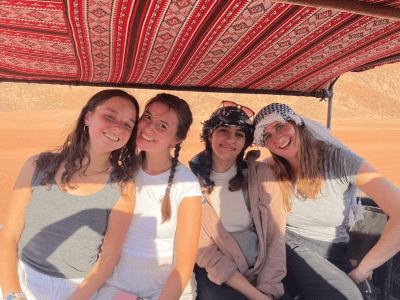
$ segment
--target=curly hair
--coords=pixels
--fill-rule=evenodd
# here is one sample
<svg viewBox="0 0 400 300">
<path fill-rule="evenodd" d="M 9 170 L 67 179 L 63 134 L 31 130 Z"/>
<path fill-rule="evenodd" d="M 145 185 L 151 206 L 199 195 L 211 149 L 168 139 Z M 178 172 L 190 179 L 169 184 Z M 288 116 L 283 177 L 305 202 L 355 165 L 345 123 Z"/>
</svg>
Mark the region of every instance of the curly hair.
<svg viewBox="0 0 400 300">
<path fill-rule="evenodd" d="M 41 154 L 36 162 L 36 167 L 40 170 L 46 170 L 40 184 L 49 186 L 62 162 L 65 161 L 65 170 L 61 176 L 60 188 L 64 190 L 67 185 L 70 189 L 75 189 L 77 185 L 71 186 L 70 181 L 74 173 L 82 170 L 86 170 L 90 164 L 91 160 L 89 153 L 86 149 L 89 139 L 89 133 L 84 130 L 85 122 L 85 117 L 88 112 L 95 112 L 96 108 L 104 103 L 112 97 L 120 97 L 125 99 L 134 104 L 136 111 L 135 125 L 128 141 L 122 148 L 112 151 L 109 158 L 113 170 L 111 174 L 111 178 L 112 182 L 118 182 L 121 188 L 125 187 L 128 182 L 132 179 L 139 165 L 139 161 L 136 154 L 136 139 L 139 108 L 137 100 L 131 95 L 122 90 L 114 89 L 107 89 L 99 92 L 92 96 L 81 112 L 74 129 L 68 136 L 66 140 L 62 146 L 51 151 Z M 88 162 L 83 164 L 84 158 L 87 158 Z"/>
<path fill-rule="evenodd" d="M 163 197 L 161 210 L 162 212 L 162 223 L 169 221 L 171 217 L 171 208 L 170 191 L 179 161 L 178 159 L 181 148 L 181 142 L 185 140 L 187 136 L 188 132 L 193 121 L 192 113 L 188 104 L 186 101 L 174 95 L 169 94 L 165 93 L 157 94 L 157 95 L 146 103 L 145 110 L 153 103 L 159 103 L 163 104 L 174 111 L 178 118 L 178 126 L 176 136 L 176 138 L 182 141 L 175 146 L 174 155 L 172 159 L 172 164 L 168 181 L 166 192 L 164 197 Z M 145 153 L 144 151 L 141 152 L 142 160 L 145 159 Z"/>
</svg>

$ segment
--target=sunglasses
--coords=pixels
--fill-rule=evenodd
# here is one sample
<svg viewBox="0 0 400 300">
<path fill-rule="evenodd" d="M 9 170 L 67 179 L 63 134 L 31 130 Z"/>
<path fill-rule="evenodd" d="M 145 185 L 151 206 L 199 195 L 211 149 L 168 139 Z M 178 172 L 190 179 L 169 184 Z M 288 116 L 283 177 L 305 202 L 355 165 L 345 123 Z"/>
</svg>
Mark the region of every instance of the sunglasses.
<svg viewBox="0 0 400 300">
<path fill-rule="evenodd" d="M 246 113 L 249 118 L 253 117 L 255 114 L 255 112 L 251 109 L 249 107 L 243 106 L 232 101 L 222 101 L 219 107 L 234 107 L 239 109 Z"/>
</svg>

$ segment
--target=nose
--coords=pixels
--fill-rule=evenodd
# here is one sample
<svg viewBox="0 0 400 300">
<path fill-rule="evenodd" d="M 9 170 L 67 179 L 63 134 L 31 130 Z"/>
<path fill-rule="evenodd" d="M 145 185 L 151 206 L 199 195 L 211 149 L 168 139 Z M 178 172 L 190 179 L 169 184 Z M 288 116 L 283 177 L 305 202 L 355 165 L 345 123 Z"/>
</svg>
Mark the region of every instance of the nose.
<svg viewBox="0 0 400 300">
<path fill-rule="evenodd" d="M 117 131 L 121 131 L 124 127 L 124 122 L 122 121 L 117 121 L 119 122 L 115 122 L 113 125 L 113 129 Z"/>
<path fill-rule="evenodd" d="M 229 133 L 226 138 L 226 140 L 230 142 L 234 142 L 235 138 L 235 132 L 229 132 Z"/>
<path fill-rule="evenodd" d="M 144 131 L 148 131 L 149 132 L 154 131 L 155 125 L 153 122 L 143 122 L 141 128 L 142 126 L 142 130 Z"/>
</svg>

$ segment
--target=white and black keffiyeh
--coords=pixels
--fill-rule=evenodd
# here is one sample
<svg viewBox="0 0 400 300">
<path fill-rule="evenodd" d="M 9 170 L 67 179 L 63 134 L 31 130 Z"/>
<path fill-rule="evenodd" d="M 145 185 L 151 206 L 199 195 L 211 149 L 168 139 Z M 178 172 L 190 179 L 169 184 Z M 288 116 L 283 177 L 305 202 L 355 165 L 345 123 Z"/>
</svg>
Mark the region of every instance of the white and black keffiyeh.
<svg viewBox="0 0 400 300">
<path fill-rule="evenodd" d="M 203 127 L 201 137 L 207 137 L 211 135 L 216 129 L 222 126 L 236 126 L 241 128 L 245 134 L 247 138 L 253 140 L 254 128 L 253 123 L 246 113 L 239 109 L 231 107 L 221 107 L 214 112 L 209 119 L 202 123 Z"/>
<path fill-rule="evenodd" d="M 299 126 L 304 126 L 304 122 L 303 118 L 297 115 L 288 105 L 279 103 L 273 103 L 266 106 L 259 111 L 256 116 L 254 121 L 255 129 L 254 137 L 256 146 L 261 146 L 265 147 L 264 139 L 263 138 L 264 132 L 268 125 L 274 122 L 278 121 L 285 122 L 291 120 L 295 122 Z"/>
</svg>

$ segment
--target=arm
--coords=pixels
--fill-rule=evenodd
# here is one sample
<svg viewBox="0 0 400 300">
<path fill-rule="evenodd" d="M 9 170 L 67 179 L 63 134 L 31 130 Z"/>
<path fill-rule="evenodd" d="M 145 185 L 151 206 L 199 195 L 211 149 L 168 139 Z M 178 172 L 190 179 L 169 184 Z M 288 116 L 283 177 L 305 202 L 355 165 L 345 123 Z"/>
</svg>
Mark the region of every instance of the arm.
<svg viewBox="0 0 400 300">
<path fill-rule="evenodd" d="M 205 268 L 211 281 L 219 285 L 224 283 L 237 290 L 250 299 L 260 299 L 268 300 L 272 299 L 263 294 L 252 285 L 249 282 L 237 269 L 238 268 L 234 261 L 227 258 L 221 251 L 211 238 L 206 234 L 203 228 L 201 230 L 199 247 L 197 259 L 197 263 L 200 267 Z"/>
<path fill-rule="evenodd" d="M 259 299 L 267 300 L 274 299 L 263 294 L 252 285 L 249 282 L 238 270 L 238 267 L 232 258 L 228 258 L 228 256 L 224 254 L 215 242 L 206 232 L 203 224 L 200 235 L 199 247 L 196 262 L 201 268 L 205 268 L 211 281 L 219 285 L 225 283 L 243 294 L 250 299 Z M 226 244 L 226 247 L 233 247 L 233 245 Z M 203 222 L 207 219 L 203 216 L 202 221 Z M 203 210 L 207 210 L 208 208 L 203 206 Z M 236 243 L 232 237 L 231 240 Z"/>
<path fill-rule="evenodd" d="M 367 254 L 362 260 L 356 269 L 348 274 L 357 284 L 372 276 L 373 270 L 384 263 L 400 251 L 400 190 L 380 174 L 370 165 L 365 161 L 361 166 L 357 175 L 356 183 L 357 187 L 371 197 L 389 217 L 388 223 L 386 225 L 381 237 L 377 243 Z"/>
<path fill-rule="evenodd" d="M 124 240 L 132 219 L 136 201 L 135 200 L 135 186 L 131 181 L 128 186 L 130 193 L 129 192 L 130 197 L 122 195 L 111 211 L 109 217 L 107 229 L 99 258 L 84 280 L 73 293 L 69 298 L 70 300 L 77 299 L 88 299 L 98 290 L 111 274 L 118 260 L 119 256 Z"/>
<path fill-rule="evenodd" d="M 196 257 L 198 247 L 201 222 L 201 197 L 185 197 L 179 205 L 177 219 L 176 242 L 175 248 L 174 267 L 167 279 L 162 289 L 158 299 L 161 300 L 168 300 L 179 299 L 182 294 L 192 275 Z"/>
<path fill-rule="evenodd" d="M 0 233 L 0 284 L 2 289 L 3 297 L 12 292 L 21 292 L 21 288 L 18 275 L 18 244 L 25 225 L 25 210 L 31 198 L 31 181 L 35 169 L 34 164 L 38 157 L 37 154 L 26 161 L 16 181 L 12 195 L 11 201 L 3 227 Z"/>
<path fill-rule="evenodd" d="M 224 254 L 215 242 L 206 232 L 203 224 L 200 233 L 200 238 L 198 251 L 197 255 L 196 262 L 199 267 L 203 268 L 207 271 L 209 279 L 216 284 L 220 285 L 230 278 L 235 272 L 238 268 L 235 262 Z M 202 221 L 203 222 L 205 221 L 203 216 Z M 204 211 L 204 205 L 203 208 Z"/>
<path fill-rule="evenodd" d="M 255 300 L 274 300 L 274 298 L 270 295 L 266 295 L 261 292 L 248 281 L 239 271 L 235 271 L 235 272 L 225 283 L 233 288 L 237 290 L 247 297 L 248 299 Z"/>
</svg>

